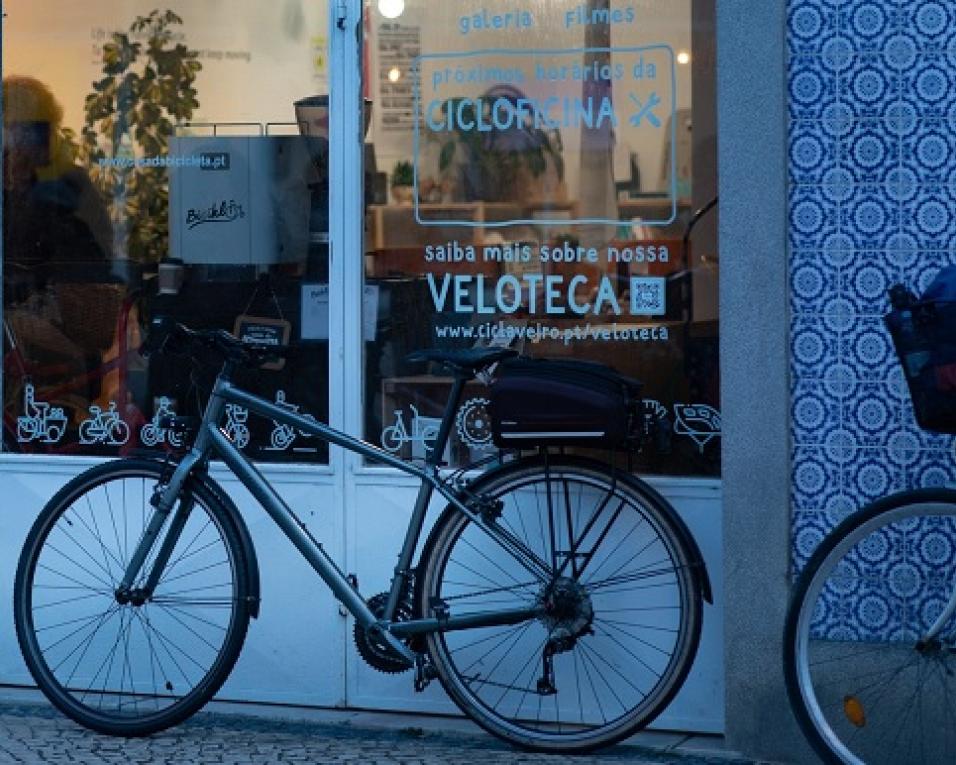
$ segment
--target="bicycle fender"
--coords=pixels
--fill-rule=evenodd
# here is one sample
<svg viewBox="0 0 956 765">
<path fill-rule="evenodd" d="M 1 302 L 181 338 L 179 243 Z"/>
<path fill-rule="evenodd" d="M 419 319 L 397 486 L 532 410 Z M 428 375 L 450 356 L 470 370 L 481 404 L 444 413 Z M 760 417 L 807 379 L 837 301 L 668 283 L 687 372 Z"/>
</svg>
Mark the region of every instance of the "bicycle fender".
<svg viewBox="0 0 956 765">
<path fill-rule="evenodd" d="M 248 528 L 240 512 L 232 499 L 221 486 L 206 473 L 193 472 L 191 479 L 197 481 L 223 504 L 235 524 L 246 559 L 247 571 L 249 582 L 249 610 L 252 618 L 258 618 L 261 600 L 260 575 L 256 551 Z"/>
</svg>

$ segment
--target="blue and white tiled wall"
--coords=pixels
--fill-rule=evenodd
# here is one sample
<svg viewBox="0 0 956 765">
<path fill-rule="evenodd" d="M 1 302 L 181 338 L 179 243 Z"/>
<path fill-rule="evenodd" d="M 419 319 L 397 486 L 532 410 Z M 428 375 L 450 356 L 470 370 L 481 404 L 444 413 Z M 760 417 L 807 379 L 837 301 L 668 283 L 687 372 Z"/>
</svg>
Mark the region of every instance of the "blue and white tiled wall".
<svg viewBox="0 0 956 765">
<path fill-rule="evenodd" d="M 792 423 L 793 464 L 792 491 L 794 564 L 799 568 L 828 530 L 847 514 L 875 498 L 899 489 L 956 482 L 953 437 L 926 433 L 915 425 L 906 387 L 881 318 L 888 309 L 887 289 L 899 281 L 920 292 L 944 264 L 956 263 L 956 0 L 788 0 L 788 39 Z"/>
</svg>

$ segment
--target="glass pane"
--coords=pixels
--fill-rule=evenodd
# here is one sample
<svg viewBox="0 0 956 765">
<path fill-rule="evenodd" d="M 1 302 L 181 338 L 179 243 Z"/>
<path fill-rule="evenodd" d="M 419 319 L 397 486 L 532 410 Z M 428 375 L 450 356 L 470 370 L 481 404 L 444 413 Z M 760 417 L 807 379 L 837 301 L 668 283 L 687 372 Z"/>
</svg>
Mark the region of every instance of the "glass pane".
<svg viewBox="0 0 956 765">
<path fill-rule="evenodd" d="M 644 383 L 648 405 L 662 418 L 659 434 L 630 464 L 643 472 L 718 476 L 720 447 L 718 352 L 714 0 L 484 2 L 371 1 L 367 13 L 366 65 L 369 91 L 375 105 L 366 150 L 366 437 L 405 457 L 422 457 L 449 388 L 449 379 L 405 358 L 417 348 L 458 348 L 491 343 L 509 344 L 529 356 L 602 362 Z M 470 384 L 446 460 L 457 466 L 492 452 L 486 405 L 489 390 L 477 382 Z"/>
<path fill-rule="evenodd" d="M 327 421 L 328 409 L 328 251 L 327 100 L 315 95 L 327 93 L 327 3 L 196 0 L 88 0 L 7 0 L 3 44 L 3 92 L 4 450 L 27 452 L 113 455 L 174 449 L 184 440 L 163 415 L 197 415 L 218 369 L 217 359 L 201 352 L 193 364 L 186 356 L 141 357 L 138 350 L 151 317 L 167 313 L 192 328 L 228 330 L 259 341 L 294 344 L 298 352 L 279 369 L 245 370 L 236 381 L 256 393 Z M 249 456 L 262 460 L 326 461 L 325 445 L 274 423 L 231 408 L 226 428 Z"/>
</svg>

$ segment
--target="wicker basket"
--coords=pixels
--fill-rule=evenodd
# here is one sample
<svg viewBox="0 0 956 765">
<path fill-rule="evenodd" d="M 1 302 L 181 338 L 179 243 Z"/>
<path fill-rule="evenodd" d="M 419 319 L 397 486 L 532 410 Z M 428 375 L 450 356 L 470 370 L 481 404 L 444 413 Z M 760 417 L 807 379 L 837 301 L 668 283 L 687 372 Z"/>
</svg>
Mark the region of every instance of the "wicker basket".
<svg viewBox="0 0 956 765">
<path fill-rule="evenodd" d="M 64 283 L 55 285 L 55 289 L 64 333 L 87 352 L 100 352 L 109 348 L 114 342 L 118 319 L 126 293 L 126 285 L 111 283 Z"/>
</svg>

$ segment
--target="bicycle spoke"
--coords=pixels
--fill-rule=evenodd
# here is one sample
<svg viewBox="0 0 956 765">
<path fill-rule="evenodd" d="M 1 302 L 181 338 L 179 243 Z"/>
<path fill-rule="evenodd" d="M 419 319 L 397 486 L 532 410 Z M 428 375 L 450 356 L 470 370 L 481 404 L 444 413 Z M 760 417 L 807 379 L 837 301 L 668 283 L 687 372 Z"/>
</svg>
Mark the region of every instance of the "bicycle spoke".
<svg viewBox="0 0 956 765">
<path fill-rule="evenodd" d="M 116 556 L 113 551 L 108 548 L 103 541 L 102 534 L 99 529 L 99 525 L 97 521 L 95 512 L 91 501 L 89 495 L 85 495 L 86 503 L 95 532 L 88 529 L 97 541 L 104 556 L 112 559 L 121 573 L 124 568 L 122 562 Z M 75 508 L 75 505 L 70 506 L 78 518 L 82 518 L 80 514 Z"/>
<path fill-rule="evenodd" d="M 46 603 L 40 606 L 33 606 L 33 613 L 46 609 L 69 603 L 75 603 L 99 597 L 109 597 L 112 599 L 111 593 L 105 592 L 94 593 L 73 598 L 69 598 L 51 602 L 52 603 Z"/>
<path fill-rule="evenodd" d="M 117 552 L 119 553 L 122 563 L 122 568 L 123 572 L 127 568 L 128 562 L 125 552 L 125 548 L 120 544 L 119 535 L 112 506 L 106 484 L 102 484 L 103 492 L 106 498 L 107 506 L 109 510 L 110 518 L 117 546 Z"/>
<path fill-rule="evenodd" d="M 109 562 L 110 555 L 105 547 L 99 539 L 97 541 L 103 554 L 103 564 L 96 560 L 85 546 L 81 545 L 66 529 L 58 526 L 58 531 L 66 536 L 89 557 L 94 561 L 101 570 L 105 573 L 110 581 L 116 580 Z M 79 514 L 74 511 L 74 515 L 89 533 L 92 533 Z M 64 520 L 68 525 L 72 525 L 68 517 L 64 514 Z"/>
<path fill-rule="evenodd" d="M 151 544 L 130 593 L 117 594 L 112 583 L 125 575 L 130 556 L 143 544 L 145 529 L 153 515 L 150 486 L 159 485 L 162 468 L 149 460 L 131 459 L 95 467 L 74 481 L 76 488 L 43 510 L 50 520 L 30 553 L 25 590 L 17 592 L 17 599 L 28 598 L 30 622 L 22 625 L 19 609 L 17 615 L 29 658 L 44 671 L 70 716 L 79 722 L 118 735 L 140 735 L 166 728 L 179 714 L 192 712 L 204 703 L 209 688 L 217 686 L 234 663 L 245 629 L 249 619 L 247 591 L 240 587 L 242 568 L 236 566 L 238 547 L 229 535 L 226 512 L 202 486 L 191 496 L 192 513 L 174 547 L 157 593 L 135 592 L 148 580 L 163 545 Z"/>
<path fill-rule="evenodd" d="M 154 596 L 154 598 L 167 599 L 190 593 L 203 592 L 210 590 L 214 590 L 232 586 L 230 582 L 225 582 L 193 587 L 189 589 L 182 589 L 169 592 L 164 592 L 160 595 Z"/>
<path fill-rule="evenodd" d="M 625 710 L 629 707 L 622 701 L 607 679 L 599 671 L 597 667 L 597 659 L 611 667 L 605 659 L 588 647 L 583 643 L 580 644 L 582 652 L 582 658 L 589 657 L 592 663 L 592 666 L 597 673 L 599 678 L 604 684 L 620 707 Z M 620 674 L 619 670 L 616 670 Z"/>
<path fill-rule="evenodd" d="M 164 583 L 166 584 L 186 578 L 190 576 L 224 566 L 229 566 L 229 561 L 224 559 L 215 563 L 207 565 L 191 571 L 166 579 Z"/>
<path fill-rule="evenodd" d="M 189 552 L 204 531 L 212 525 L 212 519 L 207 519 L 206 523 L 183 550 L 177 558 L 168 563 L 163 577 L 160 577 L 159 584 L 166 580 L 166 576 L 182 561 L 187 559 L 220 542 L 218 538 L 192 553 Z"/>
<path fill-rule="evenodd" d="M 48 543 L 48 547 L 84 573 L 92 577 L 96 583 L 107 589 L 111 586 L 109 582 L 105 582 L 96 575 L 91 572 L 84 566 L 76 561 L 72 558 L 61 551 L 55 545 Z"/>
<path fill-rule="evenodd" d="M 658 672 L 643 659 L 622 643 L 615 635 L 610 632 L 598 633 L 603 634 L 650 672 L 658 680 L 662 677 L 662 673 Z M 669 657 L 670 654 L 632 635 L 624 634 L 634 639 L 652 649 L 657 650 L 663 655 Z M 632 686 L 642 695 L 646 695 L 647 691 L 642 690 L 636 686 Z"/>
<path fill-rule="evenodd" d="M 70 633 L 51 644 L 41 648 L 41 652 L 45 653 L 57 647 L 70 638 L 87 628 L 90 622 L 100 617 L 102 615 L 95 615 L 86 620 L 85 624 L 82 625 Z"/>
<path fill-rule="evenodd" d="M 118 609 L 112 607 L 103 613 L 85 643 L 86 647 L 74 667 L 73 673 L 69 676 L 68 681 L 72 679 L 74 673 L 91 645 L 94 638 L 99 631 L 112 616 L 116 613 Z M 66 657 L 63 658 L 53 669 L 54 673 L 74 655 L 80 646 L 85 644 L 81 640 Z M 56 646 L 51 646 L 46 650 L 49 650 Z"/>
<path fill-rule="evenodd" d="M 472 550 L 476 552 L 486 561 L 503 574 L 509 579 L 516 584 L 520 584 L 519 580 L 514 576 L 510 574 L 503 569 L 487 555 L 477 549 L 474 544 L 465 539 L 461 541 Z M 450 563 L 454 563 L 483 578 L 490 583 L 497 585 L 498 583 L 468 567 L 459 561 L 450 561 Z"/>
<path fill-rule="evenodd" d="M 160 604 L 155 604 L 191 633 L 210 648 L 214 652 L 218 653 L 218 647 L 209 642 L 208 640 L 194 629 L 188 625 L 180 618 L 175 613 L 176 609 L 169 608 Z"/>
<path fill-rule="evenodd" d="M 169 676 L 164 667 L 158 653 L 155 648 L 146 618 L 137 611 L 135 613 L 146 638 L 150 654 L 150 667 L 152 683 L 154 691 L 154 695 L 159 696 L 159 691 L 156 680 L 155 667 L 159 666 L 160 673 L 165 680 L 164 687 L 167 690 L 172 690 L 172 685 L 168 679 Z"/>
<path fill-rule="evenodd" d="M 856 760 L 871 765 L 903 765 L 907 763 L 947 763 L 954 760 L 952 722 L 956 719 L 950 686 L 955 682 L 954 658 L 947 641 L 921 641 L 947 601 L 956 582 L 949 549 L 956 537 L 954 493 L 943 489 L 900 494 L 859 510 L 825 541 L 797 582 L 796 595 L 788 613 L 786 641 L 796 660 L 786 665 L 786 678 L 799 722 L 820 750 L 851 754 Z"/>
<path fill-rule="evenodd" d="M 168 602 L 164 603 L 162 602 L 150 601 L 159 606 L 164 606 L 173 610 L 183 616 L 223 632 L 227 631 L 227 627 L 216 623 L 198 616 L 180 607 L 176 607 Z M 232 601 L 226 605 L 233 606 Z M 177 601 L 176 606 L 180 605 Z"/>
<path fill-rule="evenodd" d="M 475 532 L 469 520 L 458 519 L 459 532 L 448 533 L 425 574 L 428 589 L 450 606 L 458 599 L 473 614 L 516 609 L 531 602 L 537 604 L 536 617 L 505 629 L 480 629 L 444 634 L 433 657 L 458 684 L 451 687 L 471 712 L 497 725 L 520 729 L 528 741 L 554 743 L 596 740 L 638 726 L 642 717 L 659 711 L 670 678 L 687 667 L 688 601 L 695 610 L 692 619 L 699 620 L 700 595 L 681 539 L 661 533 L 662 523 L 632 490 L 630 481 L 618 483 L 607 479 L 582 480 L 575 468 L 542 460 L 527 476 L 497 490 L 483 489 L 483 495 L 501 505 L 500 526 L 550 562 L 555 571 L 548 582 L 529 582 L 508 563 L 503 571 L 494 565 L 503 559 L 495 541 Z"/>
</svg>

